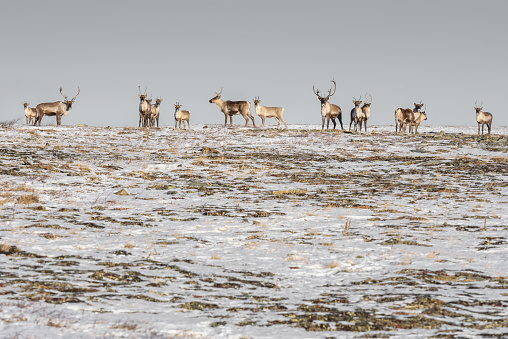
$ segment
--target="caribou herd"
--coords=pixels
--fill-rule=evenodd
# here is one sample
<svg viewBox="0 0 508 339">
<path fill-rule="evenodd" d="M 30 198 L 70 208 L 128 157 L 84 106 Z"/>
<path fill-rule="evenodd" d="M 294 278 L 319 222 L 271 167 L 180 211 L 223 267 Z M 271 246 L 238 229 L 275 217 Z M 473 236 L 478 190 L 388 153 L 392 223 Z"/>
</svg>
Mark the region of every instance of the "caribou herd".
<svg viewBox="0 0 508 339">
<path fill-rule="evenodd" d="M 76 95 L 70 100 L 62 91 L 60 86 L 60 93 L 65 100 L 38 104 L 35 108 L 29 107 L 30 103 L 26 101 L 22 103 L 24 110 L 27 125 L 40 125 L 44 116 L 56 116 L 57 125 L 61 125 L 61 116 L 67 116 L 80 91 L 79 87 Z M 395 133 L 405 133 L 408 126 L 408 133 L 417 134 L 418 126 L 427 118 L 426 111 L 421 108 L 425 106 L 420 100 L 420 103 L 414 103 L 414 108 L 396 108 L 395 113 Z M 257 127 L 251 112 L 251 103 L 247 101 L 239 101 L 223 100 L 221 96 L 223 88 L 219 93 L 215 92 L 215 96 L 209 100 L 209 103 L 215 103 L 224 115 L 225 119 L 224 125 L 227 126 L 228 116 L 232 127 L 234 115 L 242 115 L 245 120 L 245 127 L 252 119 L 252 126 Z M 139 120 L 138 127 L 159 127 L 160 107 L 163 99 L 157 97 L 152 105 L 152 94 L 149 99 L 146 87 L 143 93 L 138 85 L 139 95 Z M 313 91 L 321 104 L 322 130 L 324 130 L 325 122 L 328 129 L 331 119 L 335 131 L 336 125 L 337 118 L 343 131 L 342 112 L 340 107 L 328 101 L 335 94 L 337 87 L 336 80 L 332 80 L 334 87 L 329 89 L 326 95 L 321 96 L 320 91 L 313 86 Z M 365 132 L 367 132 L 367 122 L 370 117 L 370 109 L 372 102 L 372 95 L 367 93 L 364 100 L 353 98 L 354 106 L 351 110 L 349 132 L 353 126 L 355 132 L 362 132 L 362 124 Z M 281 121 L 288 130 L 287 124 L 283 117 L 284 107 L 268 107 L 260 105 L 261 100 L 258 96 L 252 100 L 255 105 L 255 112 L 261 119 L 264 128 L 266 118 L 273 118 L 278 122 L 277 129 L 281 128 Z M 483 101 L 479 106 L 475 103 L 476 118 L 478 125 L 478 134 L 484 134 L 484 126 L 486 125 L 490 136 L 492 124 L 492 114 L 483 110 Z M 182 105 L 177 102 L 174 106 L 175 129 L 182 126 L 190 130 L 190 111 L 181 109 Z"/>
</svg>

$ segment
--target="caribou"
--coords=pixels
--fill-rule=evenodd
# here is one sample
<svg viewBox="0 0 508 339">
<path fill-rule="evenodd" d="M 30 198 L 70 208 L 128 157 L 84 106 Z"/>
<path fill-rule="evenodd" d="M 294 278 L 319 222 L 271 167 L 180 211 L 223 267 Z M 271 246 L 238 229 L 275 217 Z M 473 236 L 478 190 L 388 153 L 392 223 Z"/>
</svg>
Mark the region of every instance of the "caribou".
<svg viewBox="0 0 508 339">
<path fill-rule="evenodd" d="M 417 130 L 422 121 L 427 120 L 427 118 L 426 111 L 420 111 L 418 112 L 419 113 L 413 113 L 412 121 L 410 123 L 408 120 L 409 126 L 409 134 L 413 133 L 412 132 L 412 128 L 415 127 L 414 134 L 417 134 Z M 418 114 L 417 118 L 416 116 Z"/>
<path fill-rule="evenodd" d="M 405 117 L 409 117 L 414 121 L 419 115 L 424 104 L 420 102 L 419 104 L 415 103 L 414 102 L 414 106 L 415 106 L 413 110 L 409 109 L 397 108 L 395 111 L 395 121 L 396 133 L 403 131 L 404 131 L 405 134 L 406 126 L 407 124 L 404 123 Z"/>
<path fill-rule="evenodd" d="M 27 102 L 23 102 L 22 104 L 24 108 L 26 119 L 27 126 L 28 125 L 34 125 L 36 121 L 37 117 L 37 112 L 36 108 L 33 108 L 27 107 L 31 104 Z"/>
<path fill-rule="evenodd" d="M 152 98 L 148 99 L 145 99 L 145 101 L 147 105 L 147 109 L 144 114 L 143 127 L 149 127 L 149 125 L 151 121 L 152 110 L 152 106 L 151 101 L 152 103 Z"/>
<path fill-rule="evenodd" d="M 351 111 L 351 117 L 349 129 L 351 132 L 351 126 L 354 122 L 354 130 L 357 131 L 358 123 L 360 126 L 360 133 L 361 131 L 361 123 L 363 118 L 363 114 L 362 110 L 360 106 L 362 102 L 360 96 L 359 100 L 353 97 L 353 102 L 355 106 Z"/>
<path fill-rule="evenodd" d="M 370 117 L 370 108 L 372 101 L 372 97 L 370 94 L 366 93 L 365 98 L 366 96 L 366 100 L 361 108 L 362 112 L 362 118 L 360 122 L 360 132 L 361 130 L 362 121 L 364 124 L 364 129 L 366 133 L 367 131 L 367 122 Z M 370 100 L 368 102 L 367 100 L 367 96 L 370 96 Z"/>
<path fill-rule="evenodd" d="M 491 133 L 492 119 L 493 118 L 491 113 L 482 111 L 483 107 L 483 100 L 479 107 L 475 101 L 475 106 L 474 108 L 476 112 L 476 118 L 478 125 L 478 135 L 480 135 L 480 124 L 481 126 L 481 130 L 483 136 L 484 130 L 484 125 L 487 125 L 488 129 L 488 136 Z"/>
<path fill-rule="evenodd" d="M 142 127 L 140 126 L 146 127 L 146 124 L 145 124 L 147 112 L 149 111 L 149 105 L 146 99 L 147 98 L 146 87 L 144 93 L 141 92 L 140 86 L 138 86 L 139 92 L 138 97 L 140 98 L 139 109 L 139 122 L 138 127 Z"/>
<path fill-rule="evenodd" d="M 254 120 L 254 118 L 251 114 L 251 106 L 250 102 L 246 101 L 229 101 L 231 100 L 224 101 L 221 99 L 222 87 L 219 93 L 215 92 L 216 96 L 209 100 L 209 103 L 215 103 L 224 114 L 225 116 L 225 126 L 227 126 L 227 121 L 228 115 L 230 118 L 230 126 L 232 126 L 233 119 L 233 115 L 241 114 L 244 118 L 246 122 L 245 126 L 247 126 L 250 118 L 252 121 L 254 127 L 256 127 Z"/>
<path fill-rule="evenodd" d="M 185 122 L 187 122 L 188 129 L 190 130 L 190 123 L 189 125 L 190 119 L 190 112 L 185 110 L 183 111 L 179 109 L 183 106 L 177 102 L 174 106 L 175 108 L 175 112 L 174 116 L 175 120 L 175 129 L 176 129 L 178 124 L 178 128 L 181 128 L 182 121 L 183 123 L 183 127 L 185 130 Z"/>
<path fill-rule="evenodd" d="M 327 121 L 327 129 L 329 129 L 329 123 L 331 119 L 333 123 L 333 129 L 337 128 L 335 120 L 337 117 L 340 123 L 342 131 L 343 129 L 342 116 L 342 112 L 341 108 L 337 105 L 329 103 L 329 98 L 335 94 L 336 90 L 336 84 L 335 80 L 330 81 L 334 84 L 334 89 L 332 94 L 332 89 L 328 90 L 328 95 L 324 96 L 320 96 L 320 91 L 319 89 L 316 91 L 313 84 L 313 90 L 321 104 L 322 126 L 322 130 L 324 130 L 325 120 Z"/>
<path fill-rule="evenodd" d="M 253 101 L 255 104 L 255 109 L 256 113 L 262 120 L 262 126 L 265 127 L 265 119 L 268 118 L 275 118 L 278 123 L 277 129 L 278 128 L 279 128 L 281 124 L 281 120 L 283 122 L 287 130 L 289 128 L 288 127 L 283 117 L 283 114 L 284 108 L 280 107 L 268 107 L 262 106 L 259 104 L 261 101 L 258 96 L 257 98 L 253 99 Z"/>
<path fill-rule="evenodd" d="M 162 98 L 156 98 L 155 100 L 155 104 L 151 105 L 151 112 L 150 119 L 149 123 L 150 127 L 154 127 L 155 123 L 157 124 L 157 127 L 159 127 L 159 113 L 160 105 L 163 100 Z"/>
<path fill-rule="evenodd" d="M 67 116 L 76 98 L 80 94 L 80 89 L 78 86 L 78 93 L 69 101 L 66 96 L 62 93 L 62 87 L 60 87 L 60 93 L 64 98 L 64 100 L 50 103 L 41 103 L 36 106 L 37 114 L 37 118 L 34 125 L 38 122 L 39 127 L 44 116 L 56 116 L 57 125 L 61 125 L 61 119 L 62 115 Z"/>
</svg>

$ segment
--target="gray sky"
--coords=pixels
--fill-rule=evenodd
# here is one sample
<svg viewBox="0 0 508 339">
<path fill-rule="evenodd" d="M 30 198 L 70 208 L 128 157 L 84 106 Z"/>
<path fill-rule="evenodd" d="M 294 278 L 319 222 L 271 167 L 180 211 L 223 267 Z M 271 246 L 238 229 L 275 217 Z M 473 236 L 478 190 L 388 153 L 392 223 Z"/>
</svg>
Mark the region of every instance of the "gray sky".
<svg viewBox="0 0 508 339">
<path fill-rule="evenodd" d="M 506 1 L 471 1 L 467 0 L 427 1 L 273 1 L 207 1 L 61 1 L 19 0 L 3 2 L 0 14 L 0 32 L 2 49 L 0 121 L 24 117 L 21 101 L 28 100 L 33 108 L 38 103 L 60 100 L 59 87 L 71 98 L 80 86 L 81 91 L 69 115 L 62 118 L 62 125 L 88 124 L 94 126 L 138 126 L 138 85 L 148 88 L 148 93 L 165 98 L 160 108 L 162 126 L 173 125 L 174 102 L 178 101 L 191 112 L 191 124 L 224 123 L 224 117 L 217 107 L 207 101 L 222 87 L 224 100 L 251 100 L 258 95 L 265 106 L 283 106 L 285 119 L 290 124 L 321 124 L 320 105 L 312 90 L 313 83 L 324 92 L 331 87 L 330 79 L 337 80 L 337 92 L 329 101 L 342 107 L 344 124 L 348 126 L 352 99 L 368 92 L 374 96 L 369 124 L 378 125 L 394 124 L 394 110 L 398 107 L 410 107 L 421 100 L 427 104 L 428 125 L 476 125 L 474 106 L 476 100 L 484 102 L 484 110 L 494 113 L 493 126 L 508 126 L 508 114 L 503 106 L 507 92 L 508 28 Z M 55 117 L 45 117 L 42 124 L 55 124 Z M 234 124 L 244 124 L 243 117 L 235 116 Z"/>
</svg>

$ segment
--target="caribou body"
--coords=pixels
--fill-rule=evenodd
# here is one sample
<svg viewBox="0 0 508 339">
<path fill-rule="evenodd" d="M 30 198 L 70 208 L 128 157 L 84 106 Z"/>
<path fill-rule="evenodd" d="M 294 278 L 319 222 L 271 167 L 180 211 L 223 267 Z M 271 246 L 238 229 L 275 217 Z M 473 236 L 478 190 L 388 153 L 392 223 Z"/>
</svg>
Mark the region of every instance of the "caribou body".
<svg viewBox="0 0 508 339">
<path fill-rule="evenodd" d="M 31 104 L 27 102 L 23 102 L 22 104 L 24 108 L 26 119 L 27 126 L 28 125 L 34 125 L 37 119 L 37 112 L 36 108 L 33 108 L 27 107 Z"/>
<path fill-rule="evenodd" d="M 325 119 L 327 123 L 327 130 L 329 127 L 330 119 L 333 123 L 333 129 L 336 129 L 336 124 L 335 119 L 339 119 L 342 131 L 343 129 L 342 116 L 342 112 L 341 108 L 337 105 L 329 103 L 329 98 L 335 94 L 336 90 L 336 83 L 333 79 L 332 81 L 334 85 L 334 90 L 332 94 L 332 89 L 329 90 L 327 96 L 320 96 L 319 89 L 316 91 L 313 84 L 313 90 L 321 104 L 322 125 L 322 129 L 324 131 Z"/>
<path fill-rule="evenodd" d="M 403 131 L 405 132 L 407 123 L 411 123 L 420 116 L 419 115 L 424 104 L 422 103 L 414 103 L 414 108 L 412 111 L 411 109 L 397 108 L 395 112 L 395 121 L 396 133 Z"/>
<path fill-rule="evenodd" d="M 251 113 L 251 106 L 250 102 L 246 101 L 229 101 L 231 100 L 224 101 L 221 99 L 222 87 L 220 93 L 215 92 L 216 96 L 209 100 L 210 103 L 215 103 L 224 114 L 225 116 L 225 126 L 227 126 L 227 120 L 229 115 L 230 121 L 230 126 L 232 126 L 233 118 L 234 114 L 235 115 L 241 114 L 244 118 L 246 122 L 244 126 L 247 126 L 250 118 L 252 121 L 254 127 L 256 127 L 254 120 L 254 118 Z"/>
<path fill-rule="evenodd" d="M 475 103 L 476 118 L 478 125 L 478 136 L 480 133 L 480 127 L 481 125 L 482 136 L 484 132 L 484 125 L 487 125 L 488 131 L 489 136 L 491 132 L 492 120 L 492 114 L 488 112 L 483 112 L 483 101 L 480 106 L 477 107 L 477 104 Z"/>
<path fill-rule="evenodd" d="M 64 100 L 50 103 L 41 103 L 36 106 L 37 114 L 37 118 L 34 124 L 38 122 L 39 127 L 44 116 L 56 116 L 57 125 L 61 125 L 61 119 L 62 115 L 67 116 L 76 98 L 80 94 L 80 89 L 78 86 L 78 93 L 69 101 L 66 96 L 62 93 L 62 87 L 60 87 L 60 93 L 64 98 Z"/>
<path fill-rule="evenodd" d="M 185 130 L 185 122 L 187 122 L 188 129 L 190 129 L 190 123 L 189 125 L 190 119 L 190 112 L 186 110 L 183 111 L 179 109 L 183 106 L 177 102 L 174 106 L 175 108 L 175 112 L 174 116 L 175 120 L 175 129 L 176 129 L 178 124 L 178 128 L 181 128 L 181 125 L 183 121 L 183 126 Z"/>
<path fill-rule="evenodd" d="M 265 119 L 268 118 L 275 118 L 278 123 L 277 129 L 278 128 L 279 128 L 281 124 L 281 120 L 283 122 L 287 130 L 288 127 L 283 117 L 283 114 L 284 108 L 280 107 L 268 107 L 262 106 L 259 104 L 261 101 L 258 96 L 258 98 L 256 99 L 252 99 L 255 104 L 255 109 L 256 113 L 262 120 L 262 126 L 265 127 Z"/>
</svg>

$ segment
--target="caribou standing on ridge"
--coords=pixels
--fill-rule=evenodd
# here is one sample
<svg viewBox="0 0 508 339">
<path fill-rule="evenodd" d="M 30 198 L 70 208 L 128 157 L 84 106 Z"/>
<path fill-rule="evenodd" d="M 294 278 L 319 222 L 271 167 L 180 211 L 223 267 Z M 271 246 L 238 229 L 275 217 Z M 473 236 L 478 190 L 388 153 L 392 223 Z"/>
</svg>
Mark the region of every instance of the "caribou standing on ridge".
<svg viewBox="0 0 508 339">
<path fill-rule="evenodd" d="M 150 127 L 154 127 L 155 123 L 157 124 L 157 127 L 159 127 L 159 119 L 160 113 L 159 115 L 160 105 L 163 100 L 162 98 L 156 98 L 155 100 L 155 104 L 151 105 L 151 113 L 149 121 L 149 125 Z"/>
<path fill-rule="evenodd" d="M 68 116 L 70 110 L 76 98 L 80 94 L 80 89 L 78 86 L 78 93 L 69 101 L 66 96 L 62 93 L 62 87 L 60 87 L 60 93 L 64 98 L 64 100 L 50 103 L 41 103 L 36 106 L 37 114 L 37 118 L 34 124 L 38 122 L 39 127 L 44 116 L 56 116 L 57 126 L 61 125 L 61 119 L 62 115 Z"/>
<path fill-rule="evenodd" d="M 229 101 L 231 100 L 224 101 L 221 99 L 222 87 L 219 93 L 215 92 L 216 96 L 209 100 L 209 103 L 215 103 L 224 114 L 225 116 L 225 126 L 227 126 L 227 121 L 228 115 L 230 118 L 230 125 L 232 127 L 233 115 L 241 114 L 244 118 L 246 122 L 245 126 L 247 126 L 250 118 L 252 121 L 254 127 L 256 127 L 254 120 L 254 118 L 251 114 L 251 106 L 250 102 L 246 101 Z"/>
<path fill-rule="evenodd" d="M 417 118 L 419 117 L 421 110 L 424 104 L 420 102 L 419 104 L 415 103 L 414 102 L 414 106 L 415 106 L 413 110 L 409 109 L 397 108 L 395 112 L 395 121 L 396 133 L 403 131 L 404 131 L 405 134 L 407 123 L 404 123 L 404 121 L 408 122 L 412 122 L 413 121 Z"/>
<path fill-rule="evenodd" d="M 289 128 L 288 127 L 283 117 L 283 114 L 284 108 L 280 107 L 268 107 L 262 106 L 259 104 L 261 101 L 258 96 L 257 98 L 253 99 L 253 101 L 255 104 L 255 109 L 256 113 L 262 120 L 262 126 L 265 127 L 265 119 L 267 118 L 271 118 L 271 117 L 275 118 L 278 123 L 277 129 L 278 128 L 279 128 L 281 124 L 281 120 L 283 122 L 287 130 Z"/>
<path fill-rule="evenodd" d="M 366 93 L 365 98 L 366 96 L 366 100 L 361 108 L 362 112 L 362 118 L 360 122 L 360 132 L 361 130 L 362 121 L 364 124 L 364 129 L 366 133 L 367 131 L 367 122 L 370 117 L 370 108 L 372 101 L 372 97 L 370 94 Z M 367 99 L 367 95 L 370 96 L 370 100 L 368 102 Z"/>
<path fill-rule="evenodd" d="M 23 102 L 22 104 L 24 108 L 26 119 L 27 126 L 28 125 L 34 125 L 36 121 L 37 117 L 37 112 L 36 108 L 33 108 L 27 107 L 31 104 L 27 102 Z"/>
<path fill-rule="evenodd" d="M 342 116 L 342 112 L 341 108 L 337 105 L 329 103 L 329 98 L 335 94 L 336 90 L 336 84 L 335 80 L 332 80 L 334 86 L 334 90 L 332 94 L 332 89 L 328 90 L 328 95 L 323 97 L 319 95 L 320 90 L 319 89 L 316 91 L 313 84 L 313 90 L 321 104 L 322 126 L 322 130 L 324 130 L 325 120 L 327 120 L 327 129 L 329 129 L 329 123 L 331 119 L 333 123 L 333 129 L 337 128 L 335 120 L 337 117 L 341 126 L 341 130 L 343 130 Z"/>
<path fill-rule="evenodd" d="M 351 130 L 351 126 L 354 122 L 354 130 L 357 131 L 358 123 L 360 126 L 360 133 L 361 131 L 361 123 L 363 118 L 363 114 L 362 110 L 360 106 L 362 102 L 360 96 L 359 100 L 353 97 L 353 102 L 355 106 L 351 111 L 351 118 L 350 123 L 349 130 Z"/>
<path fill-rule="evenodd" d="M 139 122 L 138 127 L 146 127 L 145 123 L 146 119 L 146 115 L 147 115 L 150 109 L 150 107 L 147 100 L 146 101 L 147 96 L 146 89 L 145 87 L 145 93 L 141 92 L 140 86 L 138 86 L 139 92 L 138 97 L 140 98 L 139 109 Z"/>
<path fill-rule="evenodd" d="M 175 129 L 176 129 L 178 124 L 178 128 L 181 128 L 182 121 L 183 123 L 183 127 L 185 130 L 185 122 L 187 122 L 188 129 L 190 130 L 190 123 L 189 125 L 190 119 L 190 112 L 186 110 L 183 111 L 179 109 L 183 106 L 177 102 L 174 106 L 175 108 L 175 112 L 174 116 L 175 120 Z"/>
<path fill-rule="evenodd" d="M 475 104 L 476 118 L 478 125 L 478 136 L 480 133 L 480 126 L 481 124 L 482 136 L 484 132 L 484 125 L 487 125 L 488 129 L 488 135 L 490 135 L 491 131 L 492 119 L 493 117 L 491 113 L 482 111 L 483 107 L 483 100 L 479 107 L 475 101 Z"/>
</svg>

